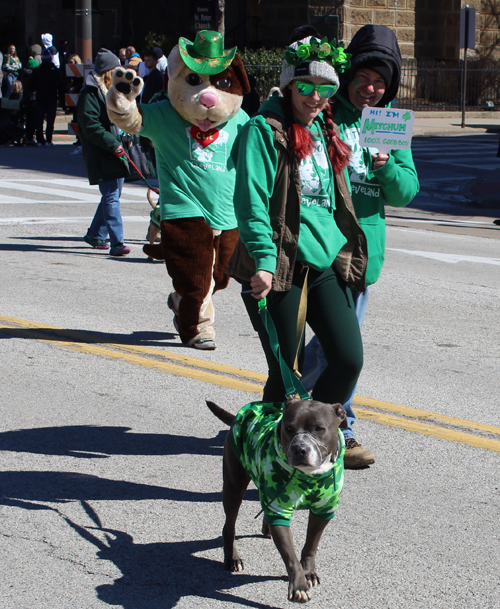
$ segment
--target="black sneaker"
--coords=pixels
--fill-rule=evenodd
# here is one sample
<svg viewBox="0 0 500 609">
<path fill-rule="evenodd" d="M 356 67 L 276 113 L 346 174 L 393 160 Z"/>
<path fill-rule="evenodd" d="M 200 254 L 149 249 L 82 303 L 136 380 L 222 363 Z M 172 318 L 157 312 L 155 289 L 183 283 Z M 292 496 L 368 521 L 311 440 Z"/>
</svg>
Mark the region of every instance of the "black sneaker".
<svg viewBox="0 0 500 609">
<path fill-rule="evenodd" d="M 83 237 L 83 240 L 93 248 L 95 249 L 104 250 L 108 250 L 110 247 L 108 243 L 104 240 L 91 237 L 88 233 Z"/>
</svg>

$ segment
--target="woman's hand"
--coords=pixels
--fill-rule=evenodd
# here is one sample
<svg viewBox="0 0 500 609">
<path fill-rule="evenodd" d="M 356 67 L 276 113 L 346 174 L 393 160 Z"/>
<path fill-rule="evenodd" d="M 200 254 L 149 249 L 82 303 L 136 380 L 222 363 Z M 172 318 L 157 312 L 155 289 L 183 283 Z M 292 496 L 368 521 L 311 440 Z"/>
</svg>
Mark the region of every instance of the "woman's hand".
<svg viewBox="0 0 500 609">
<path fill-rule="evenodd" d="M 389 158 L 389 155 L 381 153 L 376 154 L 372 155 L 371 156 L 373 160 L 373 169 L 374 171 L 380 168 L 385 165 Z"/>
<path fill-rule="evenodd" d="M 273 274 L 267 271 L 261 270 L 251 277 L 250 284 L 252 289 L 252 293 L 253 297 L 259 300 L 264 299 L 271 290 L 272 284 Z"/>
</svg>

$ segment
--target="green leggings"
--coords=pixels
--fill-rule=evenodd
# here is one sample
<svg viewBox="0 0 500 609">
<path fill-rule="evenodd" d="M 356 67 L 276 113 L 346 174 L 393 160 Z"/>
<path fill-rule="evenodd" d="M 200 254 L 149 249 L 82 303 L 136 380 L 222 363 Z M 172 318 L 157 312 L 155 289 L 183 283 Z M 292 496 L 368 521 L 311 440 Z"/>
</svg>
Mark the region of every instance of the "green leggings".
<svg viewBox="0 0 500 609">
<path fill-rule="evenodd" d="M 327 403 L 345 403 L 354 389 L 363 364 L 363 350 L 359 326 L 356 315 L 351 292 L 333 268 L 329 268 L 322 272 L 310 268 L 308 276 L 308 292 L 306 321 L 318 338 L 323 349 L 328 365 L 318 379 L 312 391 L 312 398 Z M 304 267 L 300 263 L 296 263 L 291 289 L 285 292 L 272 291 L 267 295 L 268 309 L 276 326 L 282 357 L 292 369 L 297 349 L 297 318 L 304 277 Z M 264 390 L 264 402 L 283 402 L 285 394 L 285 390 L 278 361 L 272 352 L 266 330 L 261 320 L 256 299 L 250 294 L 242 293 L 242 297 L 254 328 L 258 333 L 268 363 L 269 375 Z M 299 371 L 302 365 L 304 354 L 303 339 L 299 356 Z M 243 283 L 243 292 L 250 289 L 250 283 Z"/>
</svg>

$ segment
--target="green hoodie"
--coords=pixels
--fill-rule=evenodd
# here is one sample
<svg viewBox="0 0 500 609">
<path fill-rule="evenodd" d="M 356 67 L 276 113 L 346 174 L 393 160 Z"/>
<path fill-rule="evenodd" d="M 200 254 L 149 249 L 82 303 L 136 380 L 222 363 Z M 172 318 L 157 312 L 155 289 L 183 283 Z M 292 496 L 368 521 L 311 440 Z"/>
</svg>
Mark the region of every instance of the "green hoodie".
<svg viewBox="0 0 500 609">
<path fill-rule="evenodd" d="M 273 193 L 278 166 L 278 152 L 274 145 L 273 131 L 264 116 L 256 115 L 244 126 L 235 145 L 237 171 L 234 202 L 240 236 L 250 255 L 256 262 L 256 269 L 275 273 L 277 250 L 273 238 L 269 214 L 269 201 Z M 297 248 L 297 260 L 320 271 L 330 267 L 338 253 L 347 240 L 338 228 L 334 218 L 335 205 L 333 175 L 321 129 L 324 121 L 320 115 L 311 126 L 311 131 L 316 147 L 312 155 L 300 163 L 301 195 L 301 218 L 299 238 Z M 281 98 L 272 98 L 261 105 L 260 112 L 270 112 L 284 118 Z"/>
<path fill-rule="evenodd" d="M 362 113 L 341 95 L 337 94 L 336 98 L 337 102 L 334 115 L 335 122 L 339 127 L 342 138 L 351 148 L 353 153 L 348 167 L 353 205 L 360 225 L 366 235 L 368 247 L 368 264 L 366 278 L 366 285 L 374 284 L 380 276 L 385 256 L 385 217 L 384 204 L 396 207 L 404 207 L 415 197 L 419 190 L 419 183 L 412 156 L 411 150 L 394 150 L 390 152 L 388 162 L 382 167 L 373 172 L 371 155 L 379 151 L 373 148 L 362 148 L 359 144 L 359 135 Z"/>
</svg>

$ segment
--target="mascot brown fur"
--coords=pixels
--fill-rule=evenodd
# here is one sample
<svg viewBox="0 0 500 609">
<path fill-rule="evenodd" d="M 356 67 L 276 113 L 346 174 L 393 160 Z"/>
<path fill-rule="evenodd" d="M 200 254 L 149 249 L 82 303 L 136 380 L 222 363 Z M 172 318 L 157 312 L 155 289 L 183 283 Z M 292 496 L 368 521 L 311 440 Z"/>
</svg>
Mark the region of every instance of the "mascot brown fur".
<svg viewBox="0 0 500 609">
<path fill-rule="evenodd" d="M 229 280 L 226 268 L 238 238 L 233 203 L 235 169 L 231 157 L 231 150 L 239 130 L 249 118 L 240 108 L 244 95 L 251 90 L 243 64 L 235 49 L 223 50 L 221 36 L 216 32 L 200 31 L 193 43 L 181 37 L 168 58 L 168 99 L 155 104 L 137 106 L 135 100 L 142 87 L 142 81 L 133 71 L 117 68 L 113 75 L 113 85 L 107 95 L 108 113 L 112 122 L 128 133 L 140 133 L 151 140 L 155 147 L 160 188 L 161 228 L 161 244 L 147 244 L 143 249 L 150 258 L 164 259 L 174 288 L 168 299 L 168 306 L 174 313 L 174 323 L 184 344 L 199 349 L 215 349 L 214 314 L 211 296 L 215 291 L 226 288 Z"/>
</svg>

